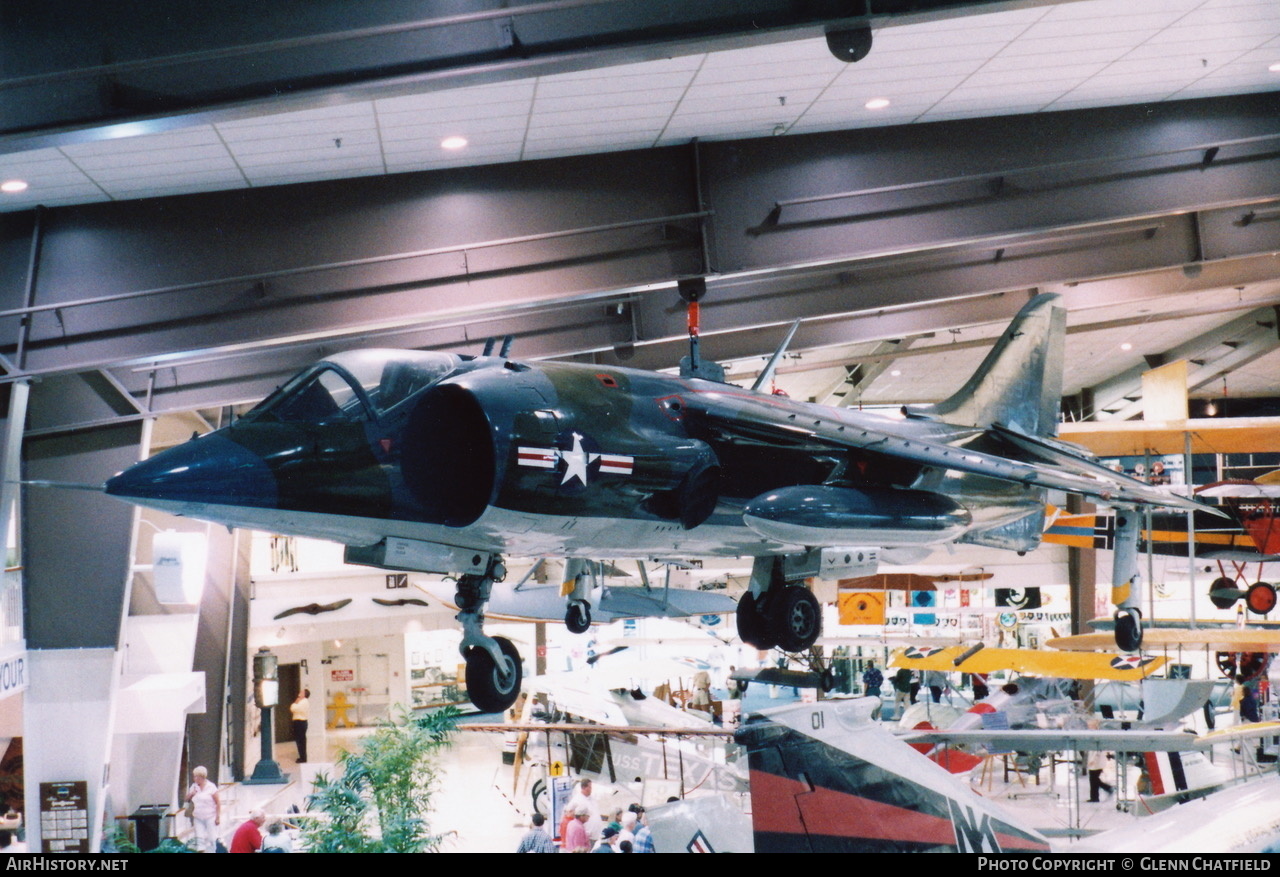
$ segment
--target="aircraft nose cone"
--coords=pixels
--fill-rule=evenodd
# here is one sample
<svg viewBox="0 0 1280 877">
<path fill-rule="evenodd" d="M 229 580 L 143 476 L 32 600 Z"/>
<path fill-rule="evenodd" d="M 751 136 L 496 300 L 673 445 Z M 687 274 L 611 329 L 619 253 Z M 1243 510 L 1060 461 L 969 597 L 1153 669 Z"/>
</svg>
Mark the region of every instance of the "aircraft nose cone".
<svg viewBox="0 0 1280 877">
<path fill-rule="evenodd" d="M 277 497 L 275 480 L 267 464 L 256 454 L 219 434 L 210 434 L 165 451 L 135 465 L 109 479 L 104 488 L 108 494 L 139 501 L 185 502 L 268 507 L 274 507 Z"/>
</svg>

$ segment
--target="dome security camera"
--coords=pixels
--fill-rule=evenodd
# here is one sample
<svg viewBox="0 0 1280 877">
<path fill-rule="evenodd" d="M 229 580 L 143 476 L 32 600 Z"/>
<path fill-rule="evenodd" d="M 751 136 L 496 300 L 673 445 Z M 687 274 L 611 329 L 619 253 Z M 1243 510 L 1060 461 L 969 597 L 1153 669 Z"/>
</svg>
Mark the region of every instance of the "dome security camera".
<svg viewBox="0 0 1280 877">
<path fill-rule="evenodd" d="M 844 29 L 828 29 L 825 34 L 828 47 L 831 52 L 838 60 L 848 63 L 856 62 L 867 56 L 871 48 L 872 42 L 872 32 L 870 27 L 865 25 L 857 27 Z"/>
</svg>

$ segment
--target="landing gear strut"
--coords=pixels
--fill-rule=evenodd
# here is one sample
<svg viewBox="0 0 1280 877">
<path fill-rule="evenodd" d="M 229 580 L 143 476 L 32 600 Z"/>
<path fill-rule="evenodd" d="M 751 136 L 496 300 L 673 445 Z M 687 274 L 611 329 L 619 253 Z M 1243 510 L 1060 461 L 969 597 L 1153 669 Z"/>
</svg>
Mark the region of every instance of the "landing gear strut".
<svg viewBox="0 0 1280 877">
<path fill-rule="evenodd" d="M 501 712 L 513 705 L 519 695 L 523 672 L 519 652 L 509 640 L 501 637 L 491 637 L 483 632 L 484 607 L 489 598 L 492 584 L 505 579 L 506 569 L 500 558 L 494 556 L 488 563 L 484 574 L 465 574 L 459 578 L 455 598 L 460 610 L 457 619 L 462 626 L 463 636 L 460 651 L 466 663 L 465 677 L 469 698 L 481 712 Z"/>
<path fill-rule="evenodd" d="M 820 636 L 822 627 L 821 606 L 816 597 L 804 586 L 787 584 L 783 575 L 781 558 L 762 557 L 755 560 L 750 589 L 739 601 L 737 611 L 738 636 L 747 644 L 763 650 L 779 647 L 791 653 L 809 649 Z"/>
<path fill-rule="evenodd" d="M 1140 527 L 1140 517 L 1134 509 L 1117 509 L 1113 552 L 1112 601 L 1116 608 L 1114 617 L 1116 646 L 1123 651 L 1134 652 L 1140 650 L 1143 638 L 1141 611 L 1143 585 L 1138 569 L 1138 554 L 1137 550 Z"/>
</svg>

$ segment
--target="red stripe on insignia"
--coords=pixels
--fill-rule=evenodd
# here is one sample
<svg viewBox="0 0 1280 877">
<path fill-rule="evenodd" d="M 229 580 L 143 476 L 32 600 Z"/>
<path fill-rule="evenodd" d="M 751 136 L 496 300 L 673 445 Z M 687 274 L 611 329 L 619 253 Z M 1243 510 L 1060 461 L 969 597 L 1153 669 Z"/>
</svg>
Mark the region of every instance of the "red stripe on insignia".
<svg viewBox="0 0 1280 877">
<path fill-rule="evenodd" d="M 600 471 L 606 473 L 621 474 L 628 475 L 632 474 L 634 462 L 633 458 L 629 456 L 602 454 L 600 456 Z"/>
<path fill-rule="evenodd" d="M 518 465 L 545 468 L 554 468 L 556 464 L 556 455 L 554 450 L 538 448 L 518 447 Z"/>
</svg>

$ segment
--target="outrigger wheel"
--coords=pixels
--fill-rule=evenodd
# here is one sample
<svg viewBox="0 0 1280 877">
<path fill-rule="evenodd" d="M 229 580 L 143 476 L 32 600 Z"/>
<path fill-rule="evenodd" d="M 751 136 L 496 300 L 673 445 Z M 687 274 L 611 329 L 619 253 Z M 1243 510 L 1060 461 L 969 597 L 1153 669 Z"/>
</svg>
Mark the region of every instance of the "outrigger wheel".
<svg viewBox="0 0 1280 877">
<path fill-rule="evenodd" d="M 1115 640 L 1118 648 L 1123 651 L 1130 652 L 1135 652 L 1140 649 L 1143 637 L 1140 612 L 1136 607 L 1119 608 L 1114 617 L 1114 624 Z"/>
<path fill-rule="evenodd" d="M 585 633 L 589 629 L 591 622 L 590 604 L 586 601 L 574 601 L 568 605 L 565 617 L 565 624 L 570 633 L 577 634 Z"/>
<path fill-rule="evenodd" d="M 469 698 L 479 711 L 487 713 L 504 711 L 514 703 L 519 693 L 522 679 L 522 663 L 517 648 L 505 637 L 494 637 L 495 644 L 502 653 L 504 666 L 499 667 L 487 648 L 472 646 L 465 655 L 465 679 Z"/>
</svg>

